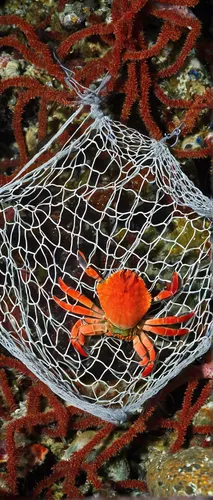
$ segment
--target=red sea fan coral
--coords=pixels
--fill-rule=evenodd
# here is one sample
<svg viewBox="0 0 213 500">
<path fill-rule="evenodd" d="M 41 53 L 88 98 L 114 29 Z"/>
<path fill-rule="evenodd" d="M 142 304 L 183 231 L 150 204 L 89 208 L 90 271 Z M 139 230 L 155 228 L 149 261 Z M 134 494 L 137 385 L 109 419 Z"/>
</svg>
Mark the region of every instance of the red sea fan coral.
<svg viewBox="0 0 213 500">
<path fill-rule="evenodd" d="M 20 456 L 26 454 L 28 461 L 29 457 L 29 452 L 26 439 L 26 445 L 23 443 L 17 447 L 17 434 L 23 432 L 31 434 L 36 426 L 45 426 L 45 431 L 50 436 L 62 437 L 66 435 L 69 415 L 65 407 L 60 402 L 56 396 L 42 383 L 37 381 L 36 377 L 20 362 L 11 358 L 1 355 L 0 360 L 1 371 L 0 374 L 0 388 L 3 399 L 2 405 L 3 411 L 0 415 L 0 419 L 3 425 L 1 435 L 2 440 L 5 444 L 6 471 L 0 473 L 1 482 L 5 484 L 5 488 L 4 493 L 9 492 L 16 495 L 18 490 L 18 470 L 20 466 Z M 23 390 L 23 380 L 26 384 L 26 377 L 28 377 L 28 395 L 26 405 L 26 410 L 18 419 L 18 414 L 15 418 L 15 410 L 20 412 L 19 404 L 20 402 L 19 397 Z M 47 398 L 48 404 L 48 411 L 43 411 L 40 400 L 41 396 Z M 12 387 L 14 383 L 14 373 L 16 378 L 17 389 L 15 398 L 14 392 Z M 17 391 L 18 393 L 18 402 L 17 399 Z"/>
<path fill-rule="evenodd" d="M 1 80 L 0 85 L 0 91 L 1 93 L 13 88 L 15 92 L 15 103 L 12 121 L 12 126 L 14 137 L 18 147 L 19 155 L 10 162 L 7 158 L 2 161 L 1 166 L 1 170 L 5 167 L 16 167 L 15 174 L 19 171 L 29 159 L 29 154 L 27 150 L 23 129 L 23 114 L 29 102 L 35 99 L 39 99 L 38 120 L 38 141 L 43 140 L 47 134 L 48 105 L 53 102 L 65 106 L 73 106 L 73 100 L 69 91 L 62 88 L 64 81 L 64 74 L 59 65 L 54 61 L 47 44 L 41 42 L 35 31 L 26 21 L 15 15 L 0 16 L 0 25 L 4 27 L 9 27 L 13 26 L 14 34 L 10 34 L 0 39 L 0 47 L 4 48 L 9 47 L 16 59 L 22 57 L 27 61 L 33 65 L 32 76 L 27 74 L 9 77 Z M 0 184 L 4 184 L 13 178 L 14 174 L 9 176 L 0 175 Z M 44 161 L 48 157 L 43 155 L 40 161 Z M 45 82 L 45 74 L 49 76 Z M 43 82 L 41 77 L 43 72 Z M 51 156 L 50 152 L 47 156 Z"/>
<path fill-rule="evenodd" d="M 183 444 L 189 430 L 194 436 L 199 435 L 204 436 L 213 434 L 213 427 L 209 425 L 204 426 L 192 425 L 193 418 L 210 395 L 212 388 L 212 368 L 212 361 L 196 367 L 188 367 L 185 372 L 172 381 L 161 393 L 147 403 L 142 413 L 126 426 L 117 428 L 114 424 L 107 423 L 96 417 L 87 414 L 73 407 L 66 408 L 62 402 L 19 361 L 1 354 L 0 359 L 0 392 L 2 396 L 2 410 L 0 416 L 0 423 L 2 424 L 1 463 L 5 465 L 5 469 L 0 474 L 2 495 L 30 495 L 34 498 L 51 498 L 56 485 L 61 482 L 61 489 L 67 498 L 84 496 L 82 487 L 86 480 L 90 487 L 90 492 L 96 492 L 106 488 L 119 492 L 128 491 L 133 488 L 142 491 L 146 491 L 146 483 L 134 476 L 126 480 L 112 481 L 106 484 L 101 471 L 102 466 L 126 450 L 134 449 L 135 437 L 145 442 L 157 431 L 170 429 L 174 431 L 171 435 L 171 452 L 179 450 Z M 189 381 L 183 399 L 181 411 L 174 413 L 174 417 L 165 418 L 166 399 L 175 388 L 179 388 L 178 392 L 182 392 L 182 385 L 187 378 Z M 89 432 L 87 440 L 78 451 L 73 452 L 69 459 L 62 458 L 64 452 L 76 436 L 84 435 L 85 431 Z M 27 479 L 29 473 L 33 470 L 39 471 L 38 466 L 44 459 L 46 464 L 43 473 L 39 472 L 40 481 L 32 491 L 33 485 Z M 99 446 L 92 461 L 90 454 Z M 58 446 L 61 450 L 54 459 L 54 453 Z M 52 460 L 48 466 L 47 456 L 52 456 Z M 195 396 L 195 392 L 200 382 L 201 388 Z M 163 413 L 158 406 L 160 401 Z M 78 478 L 83 473 L 82 480 Z"/>
<path fill-rule="evenodd" d="M 108 70 L 112 77 L 108 85 L 108 90 L 115 91 L 124 95 L 124 99 L 121 114 L 121 119 L 126 121 L 130 115 L 134 103 L 138 101 L 140 116 L 151 136 L 160 139 L 162 135 L 162 131 L 153 115 L 152 105 L 153 95 L 170 110 L 175 108 L 185 110 L 182 119 L 185 128 L 184 132 L 190 133 L 200 109 L 208 109 L 211 91 L 207 89 L 206 101 L 199 96 L 193 104 L 193 99 L 177 99 L 169 97 L 164 90 L 164 81 L 177 73 L 183 66 L 201 31 L 201 23 L 189 8 L 196 5 L 197 1 L 177 0 L 171 3 L 163 0 L 156 2 L 149 0 L 140 0 L 126 2 L 115 0 L 112 6 L 111 20 L 108 24 L 99 22 L 71 35 L 61 43 L 58 49 L 59 57 L 63 59 L 69 56 L 70 49 L 85 38 L 97 36 L 107 47 L 102 58 L 86 62 L 82 69 L 77 71 L 76 78 L 87 86 Z M 153 62 L 153 57 L 159 58 L 170 42 L 178 46 L 178 53 L 174 56 L 168 53 L 168 63 L 159 70 Z M 201 151 L 194 151 L 193 155 L 203 156 L 209 153 L 208 146 Z M 153 32 L 153 26 L 159 30 L 158 36 L 152 42 L 149 34 Z M 167 123 L 169 129 L 174 128 L 174 123 Z M 190 156 L 188 151 L 184 156 Z M 176 150 L 177 155 L 180 150 Z M 185 152 L 181 152 L 183 157 Z M 173 52 L 177 52 L 177 48 Z"/>
</svg>

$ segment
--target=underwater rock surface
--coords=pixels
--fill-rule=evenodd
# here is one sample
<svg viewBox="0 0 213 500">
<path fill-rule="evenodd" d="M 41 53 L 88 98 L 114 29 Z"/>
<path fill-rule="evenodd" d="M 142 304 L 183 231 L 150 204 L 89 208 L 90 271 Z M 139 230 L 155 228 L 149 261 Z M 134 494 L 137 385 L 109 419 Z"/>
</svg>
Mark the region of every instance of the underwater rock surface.
<svg viewBox="0 0 213 500">
<path fill-rule="evenodd" d="M 157 496 L 177 496 L 195 496 L 200 495 L 213 496 L 213 449 L 209 448 L 205 449 L 200 447 L 193 447 L 189 449 L 182 450 L 172 455 L 160 455 L 154 458 L 148 467 L 147 472 L 147 483 L 150 494 Z"/>
</svg>

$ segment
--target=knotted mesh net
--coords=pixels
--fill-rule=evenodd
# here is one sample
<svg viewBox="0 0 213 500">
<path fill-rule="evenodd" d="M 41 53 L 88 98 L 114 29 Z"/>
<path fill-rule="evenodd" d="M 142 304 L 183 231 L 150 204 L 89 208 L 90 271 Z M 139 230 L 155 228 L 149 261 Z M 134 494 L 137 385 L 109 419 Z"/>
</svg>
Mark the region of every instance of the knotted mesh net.
<svg viewBox="0 0 213 500">
<path fill-rule="evenodd" d="M 144 136 L 138 132 L 110 119 L 102 111 L 98 91 L 83 90 L 70 78 L 70 85 L 74 87 L 78 97 L 76 110 L 62 128 L 24 168 L 13 181 L 1 188 L 0 237 L 0 289 L 1 297 L 0 314 L 1 320 L 0 341 L 5 348 L 22 361 L 57 394 L 73 405 L 113 422 L 123 421 L 142 407 L 143 403 L 162 388 L 185 367 L 208 350 L 211 340 L 212 314 L 210 310 L 211 290 L 211 262 L 210 223 L 212 208 L 210 200 L 201 193 L 185 175 L 167 147 L 165 140 L 157 141 Z M 100 329 L 100 313 L 94 313 L 94 306 L 101 308 L 97 287 L 97 276 L 104 280 L 121 270 L 132 270 L 132 276 L 140 277 L 150 296 L 150 306 L 137 326 L 132 329 L 110 323 L 110 318 L 103 312 Z M 60 134 L 69 126 L 74 128 L 69 140 L 50 160 L 32 170 L 32 166 L 43 151 L 53 148 Z M 132 294 L 128 291 L 126 310 L 130 318 L 132 313 Z M 110 300 L 112 309 L 116 309 L 116 299 L 119 290 L 115 287 Z M 72 298 L 60 285 L 60 277 L 71 290 Z M 155 353 L 152 369 L 146 375 L 146 368 Z M 143 353 L 134 347 L 134 337 L 142 346 Z M 161 329 L 154 333 L 152 318 Z M 171 318 L 166 325 L 157 318 Z M 173 328 L 174 334 L 168 336 L 168 329 Z M 61 307 L 53 297 L 63 302 Z M 175 324 L 173 317 L 181 317 Z M 82 343 L 86 355 L 81 354 Z M 80 293 L 73 296 L 73 290 Z"/>
</svg>

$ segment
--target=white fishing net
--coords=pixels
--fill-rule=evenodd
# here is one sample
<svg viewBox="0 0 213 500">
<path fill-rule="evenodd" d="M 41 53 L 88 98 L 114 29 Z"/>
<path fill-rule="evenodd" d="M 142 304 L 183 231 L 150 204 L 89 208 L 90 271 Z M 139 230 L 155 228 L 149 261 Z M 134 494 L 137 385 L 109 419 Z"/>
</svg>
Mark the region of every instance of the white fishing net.
<svg viewBox="0 0 213 500">
<path fill-rule="evenodd" d="M 74 87 L 78 96 L 77 109 L 61 129 L 26 166 L 13 181 L 1 188 L 0 239 L 0 291 L 1 295 L 0 316 L 1 320 L 0 343 L 26 365 L 57 394 L 73 405 L 113 422 L 123 421 L 140 408 L 145 401 L 156 393 L 186 366 L 209 349 L 211 338 L 212 315 L 210 310 L 211 288 L 211 260 L 210 223 L 212 208 L 210 200 L 202 194 L 184 174 L 163 139 L 159 143 L 105 116 L 101 109 L 100 88 L 93 92 L 79 87 L 71 78 L 70 85 Z M 97 281 L 88 275 L 79 263 L 78 250 L 84 253 L 89 265 L 105 279 L 119 270 L 129 269 L 141 277 L 154 299 L 145 318 L 164 318 L 168 316 L 182 316 L 194 310 L 194 316 L 171 327 L 189 329 L 181 336 L 165 336 L 145 330 L 146 338 L 153 344 L 156 354 L 153 368 L 147 376 L 142 376 L 146 366 L 133 347 L 133 341 L 107 335 L 91 327 L 91 335 L 85 335 L 86 358 L 71 343 L 71 329 L 80 318 L 80 326 L 88 324 L 86 315 L 64 310 L 52 297 L 56 296 L 67 304 L 84 306 L 61 290 L 57 280 L 61 277 L 67 285 L 80 292 L 100 306 L 97 290 Z M 73 126 L 73 133 L 69 140 L 55 156 L 41 166 L 27 172 L 40 154 L 53 147 L 58 137 L 68 126 Z M 170 285 L 175 270 L 179 276 L 178 291 L 166 299 L 154 301 L 156 295 Z M 151 351 L 145 349 L 148 358 Z"/>
</svg>

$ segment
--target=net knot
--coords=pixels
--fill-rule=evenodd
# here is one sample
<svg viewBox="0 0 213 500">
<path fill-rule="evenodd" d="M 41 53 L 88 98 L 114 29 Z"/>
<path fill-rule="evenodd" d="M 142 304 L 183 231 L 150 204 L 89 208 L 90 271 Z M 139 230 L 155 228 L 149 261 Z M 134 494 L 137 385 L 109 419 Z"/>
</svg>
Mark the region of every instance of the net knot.
<svg viewBox="0 0 213 500">
<path fill-rule="evenodd" d="M 169 134 L 165 134 L 165 135 L 160 141 L 161 143 L 165 143 L 168 140 L 174 137 L 175 138 L 173 144 L 172 142 L 171 147 L 173 147 L 177 144 L 183 123 L 182 123 L 177 127 Z"/>
</svg>

